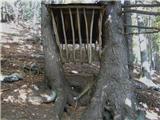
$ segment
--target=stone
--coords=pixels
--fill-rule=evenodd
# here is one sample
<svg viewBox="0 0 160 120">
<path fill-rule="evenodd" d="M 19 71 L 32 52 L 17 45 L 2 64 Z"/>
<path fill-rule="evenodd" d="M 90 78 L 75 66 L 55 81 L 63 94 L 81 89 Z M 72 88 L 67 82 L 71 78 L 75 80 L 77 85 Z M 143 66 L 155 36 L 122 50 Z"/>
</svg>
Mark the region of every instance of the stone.
<svg viewBox="0 0 160 120">
<path fill-rule="evenodd" d="M 13 73 L 13 74 L 6 76 L 3 78 L 2 82 L 13 82 L 21 80 L 23 80 L 23 76 L 21 74 L 17 73 Z"/>
</svg>

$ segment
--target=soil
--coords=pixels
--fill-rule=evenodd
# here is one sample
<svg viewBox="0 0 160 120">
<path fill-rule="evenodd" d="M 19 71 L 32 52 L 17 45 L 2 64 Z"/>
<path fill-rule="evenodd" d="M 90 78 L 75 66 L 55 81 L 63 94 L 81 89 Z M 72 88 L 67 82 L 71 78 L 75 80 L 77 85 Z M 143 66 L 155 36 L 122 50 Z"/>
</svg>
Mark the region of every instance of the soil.
<svg viewBox="0 0 160 120">
<path fill-rule="evenodd" d="M 44 103 L 36 105 L 29 102 L 27 100 L 28 95 L 32 92 L 36 91 L 37 88 L 42 90 L 46 89 L 46 81 L 44 78 L 44 61 L 43 50 L 40 39 L 39 41 L 33 39 L 26 36 L 26 32 L 23 28 L 12 23 L 8 24 L 9 23 L 0 23 L 3 29 L 0 31 L 1 39 L 0 43 L 2 44 L 1 49 L 1 67 L 2 75 L 9 75 L 13 73 L 18 73 L 23 75 L 23 79 L 16 82 L 8 83 L 1 83 L 1 92 L 0 90 L 1 98 L 1 119 L 4 120 L 53 120 L 54 103 Z M 160 120 L 160 92 L 150 89 L 138 89 L 138 87 L 136 91 L 137 95 L 138 101 L 141 105 L 141 109 L 143 109 L 146 113 L 146 119 L 151 120 Z M 79 64 L 69 63 L 64 65 L 65 74 L 68 81 L 76 80 L 80 81 L 80 80 L 86 84 L 93 80 L 97 74 L 99 70 L 99 65 L 97 64 L 87 65 L 89 64 Z M 85 106 L 66 106 L 68 111 L 64 111 L 63 120 L 78 120 L 86 108 Z M 24 70 L 24 66 L 30 66 L 35 63 L 38 67 L 38 72 L 34 73 L 30 70 L 26 71 Z M 156 77 L 155 82 L 160 83 L 160 78 L 158 72 Z M 153 116 L 152 117 L 147 116 Z"/>
</svg>

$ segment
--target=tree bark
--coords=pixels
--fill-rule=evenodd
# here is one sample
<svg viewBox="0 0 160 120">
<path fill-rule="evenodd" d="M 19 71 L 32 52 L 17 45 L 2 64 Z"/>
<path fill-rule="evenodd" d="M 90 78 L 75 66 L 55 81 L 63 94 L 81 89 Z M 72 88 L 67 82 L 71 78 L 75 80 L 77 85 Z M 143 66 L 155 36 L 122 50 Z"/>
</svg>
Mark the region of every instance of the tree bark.
<svg viewBox="0 0 160 120">
<path fill-rule="evenodd" d="M 101 67 L 99 75 L 97 79 L 97 84 L 96 91 L 86 112 L 82 115 L 82 119 L 80 120 L 123 120 L 126 118 L 131 119 L 135 119 L 136 114 L 135 114 L 133 101 L 133 94 L 132 90 L 131 83 L 129 80 L 128 71 L 127 49 L 126 42 L 124 36 L 119 32 L 124 32 L 123 24 L 121 16 L 119 15 L 119 11 L 121 11 L 121 9 L 120 2 L 112 2 L 111 3 L 107 2 L 107 6 L 105 11 L 105 15 L 103 27 L 103 39 L 106 43 L 103 50 L 102 56 Z"/>
<path fill-rule="evenodd" d="M 128 51 L 127 49 L 128 53 L 128 60 L 129 74 L 129 78 L 131 79 L 133 75 L 133 68 L 134 70 L 133 61 L 133 50 L 132 48 L 133 44 L 132 46 L 133 42 L 132 39 L 132 35 L 125 34 L 125 37 L 127 44 Z M 124 16 L 124 22 L 127 26 L 128 25 L 132 24 L 131 15 L 131 13 L 125 13 Z M 132 29 L 130 27 L 126 26 L 124 27 L 125 29 L 125 33 L 132 33 Z M 124 5 L 130 5 L 130 1 L 126 0 L 124 3 Z M 131 8 L 129 8 L 124 8 L 124 10 L 127 10 Z"/>
<path fill-rule="evenodd" d="M 141 72 L 142 70 L 141 74 L 143 78 L 144 77 L 148 79 L 149 80 L 151 80 L 150 70 L 150 66 L 148 52 L 148 43 L 149 43 L 147 38 L 143 34 L 139 34 L 138 36 L 140 47 L 141 62 L 142 69 Z M 145 24 L 144 25 L 144 20 L 142 16 L 138 14 L 137 15 L 137 25 L 140 26 L 144 26 Z M 138 28 L 138 33 L 145 32 L 145 30 Z M 137 0 L 136 2 L 138 2 Z"/>
<path fill-rule="evenodd" d="M 55 102 L 55 111 L 54 120 L 59 120 L 64 110 L 64 109 L 66 102 L 67 94 L 65 86 L 66 86 L 64 74 L 63 69 L 60 58 L 58 49 L 55 38 L 55 35 L 53 35 L 54 31 L 52 27 L 51 17 L 45 5 L 45 4 L 42 3 L 42 10 L 41 8 L 42 17 L 41 24 L 42 22 L 41 28 L 43 44 L 45 57 L 45 79 L 47 80 L 47 84 L 51 89 L 51 90 L 55 92 L 57 96 Z"/>
</svg>

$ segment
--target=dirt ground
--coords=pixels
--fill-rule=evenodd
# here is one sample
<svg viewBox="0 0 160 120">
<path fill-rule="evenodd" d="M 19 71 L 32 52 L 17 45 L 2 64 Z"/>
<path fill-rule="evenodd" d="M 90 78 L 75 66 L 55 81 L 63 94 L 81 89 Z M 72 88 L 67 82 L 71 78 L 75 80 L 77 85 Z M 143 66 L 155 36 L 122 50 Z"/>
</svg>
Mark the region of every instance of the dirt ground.
<svg viewBox="0 0 160 120">
<path fill-rule="evenodd" d="M 10 24 L 0 23 L 2 29 L 0 32 L 1 38 L 0 42 L 1 46 L 1 69 L 2 75 L 9 75 L 13 73 L 18 73 L 22 75 L 23 79 L 16 82 L 8 83 L 1 83 L 1 92 L 0 90 L 1 98 L 1 120 L 53 120 L 54 107 L 54 103 L 40 104 L 34 104 L 28 101 L 28 97 L 32 94 L 37 90 L 41 89 L 42 91 L 46 88 L 45 84 L 46 82 L 44 79 L 44 64 L 43 49 L 40 41 L 36 41 L 29 37 L 25 30 L 19 26 L 17 26 L 14 24 Z M 141 109 L 143 109 L 145 113 L 146 120 L 160 120 L 160 92 L 150 89 L 138 89 L 136 90 L 138 101 L 141 105 Z M 94 75 L 98 73 L 99 66 L 95 64 L 91 65 L 83 64 L 84 65 L 79 64 L 73 65 L 75 64 L 66 64 L 64 66 L 66 78 L 70 80 L 85 80 L 89 81 L 93 79 Z M 82 113 L 85 109 L 85 107 L 79 107 L 75 108 L 75 107 L 68 106 L 67 111 L 69 112 L 64 112 L 63 120 L 77 120 Z M 25 66 L 30 66 L 35 63 L 38 67 L 38 71 L 35 73 L 29 70 L 26 71 L 24 70 Z M 160 77 L 157 72 L 157 75 L 155 81 L 160 84 Z"/>
</svg>

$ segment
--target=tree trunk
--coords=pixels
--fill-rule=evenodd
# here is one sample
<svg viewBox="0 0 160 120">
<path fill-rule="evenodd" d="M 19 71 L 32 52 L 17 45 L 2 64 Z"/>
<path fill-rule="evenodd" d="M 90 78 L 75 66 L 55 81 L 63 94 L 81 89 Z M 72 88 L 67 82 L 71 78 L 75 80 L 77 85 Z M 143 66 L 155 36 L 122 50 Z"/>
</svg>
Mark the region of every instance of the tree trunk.
<svg viewBox="0 0 160 120">
<path fill-rule="evenodd" d="M 45 58 L 45 78 L 47 81 L 48 85 L 51 89 L 51 90 L 55 92 L 57 96 L 56 98 L 55 105 L 55 111 L 54 120 L 59 120 L 64 110 L 64 107 L 66 103 L 67 94 L 65 86 L 66 86 L 64 74 L 63 69 L 61 62 L 57 45 L 55 41 L 55 36 L 52 34 L 54 33 L 53 31 L 51 19 L 50 15 L 45 5 L 45 4 L 42 3 L 42 23 L 42 35 L 43 43 Z"/>
<path fill-rule="evenodd" d="M 141 62 L 142 70 L 141 75 L 149 80 L 151 80 L 150 70 L 150 66 L 148 52 L 148 40 L 144 34 L 139 34 L 138 36 L 140 47 Z M 145 26 L 143 17 L 142 16 L 142 15 L 137 14 L 137 25 L 140 26 Z M 143 29 L 138 28 L 138 33 L 145 32 Z M 137 3 L 139 2 L 137 1 L 136 1 Z"/>
<path fill-rule="evenodd" d="M 132 35 L 130 35 L 126 34 L 125 37 L 127 43 L 128 51 L 127 49 L 128 53 L 128 60 L 129 74 L 129 78 L 131 79 L 133 75 L 132 76 L 134 67 L 133 64 L 133 54 L 132 43 L 133 45 L 132 39 Z M 124 18 L 124 23 L 127 25 L 132 25 L 131 14 L 132 13 L 125 13 Z M 125 33 L 132 33 L 132 32 L 131 28 L 126 26 L 125 29 Z M 130 5 L 130 1 L 126 0 L 124 3 L 124 5 Z M 129 8 L 124 8 L 124 11 L 127 10 L 131 9 Z"/>
<path fill-rule="evenodd" d="M 107 3 L 107 7 L 105 11 L 105 15 L 103 29 L 103 39 L 105 42 L 105 44 L 102 55 L 101 67 L 99 75 L 97 79 L 97 82 L 96 91 L 87 110 L 83 116 L 82 115 L 82 120 L 123 120 L 127 118 L 130 119 L 135 119 L 135 114 L 134 109 L 132 88 L 131 83 L 129 80 L 128 70 L 127 49 L 126 42 L 123 34 L 122 34 L 124 31 L 123 24 L 121 16 L 121 9 L 120 2 L 113 2 Z"/>
</svg>

